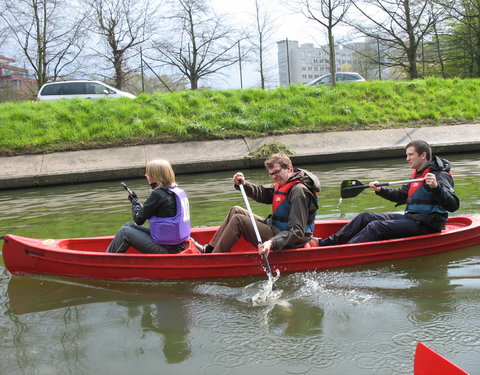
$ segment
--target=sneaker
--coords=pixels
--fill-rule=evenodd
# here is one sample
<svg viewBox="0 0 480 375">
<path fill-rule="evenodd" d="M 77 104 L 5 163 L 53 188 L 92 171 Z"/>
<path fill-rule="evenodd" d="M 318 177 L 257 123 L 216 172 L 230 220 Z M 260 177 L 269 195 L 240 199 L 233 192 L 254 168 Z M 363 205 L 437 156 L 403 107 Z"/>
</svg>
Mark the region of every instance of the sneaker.
<svg viewBox="0 0 480 375">
<path fill-rule="evenodd" d="M 205 251 L 205 246 L 200 244 L 201 243 L 199 243 L 192 237 L 190 237 L 190 241 L 192 241 L 196 248 L 200 253 L 204 253 Z"/>
<path fill-rule="evenodd" d="M 205 253 L 212 253 L 214 248 L 213 247 L 212 245 L 208 244 L 207 244 L 203 246 L 204 252 Z"/>
<path fill-rule="evenodd" d="M 330 238 L 332 237 L 328 237 L 324 239 L 319 239 L 318 244 L 318 246 L 322 247 L 325 246 L 333 246 L 337 244 Z"/>
</svg>

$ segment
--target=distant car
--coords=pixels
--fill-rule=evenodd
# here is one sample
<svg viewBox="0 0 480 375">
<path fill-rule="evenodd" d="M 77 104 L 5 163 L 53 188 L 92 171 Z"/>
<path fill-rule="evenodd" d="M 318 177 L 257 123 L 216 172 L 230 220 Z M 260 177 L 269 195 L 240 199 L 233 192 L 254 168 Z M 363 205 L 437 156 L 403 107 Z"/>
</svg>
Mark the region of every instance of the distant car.
<svg viewBox="0 0 480 375">
<path fill-rule="evenodd" d="M 107 97 L 114 98 L 122 97 L 135 98 L 135 95 L 125 92 L 99 81 L 83 80 L 75 80 L 71 81 L 60 81 L 47 83 L 42 86 L 37 95 L 37 100 L 42 101 L 77 98 L 92 99 L 98 99 Z"/>
<path fill-rule="evenodd" d="M 360 74 L 353 72 L 337 72 L 335 76 L 336 76 L 336 82 L 359 82 L 366 81 Z M 331 75 L 332 74 L 328 73 L 319 77 L 313 81 L 307 84 L 307 86 L 313 86 L 319 84 L 327 85 L 331 85 Z"/>
</svg>

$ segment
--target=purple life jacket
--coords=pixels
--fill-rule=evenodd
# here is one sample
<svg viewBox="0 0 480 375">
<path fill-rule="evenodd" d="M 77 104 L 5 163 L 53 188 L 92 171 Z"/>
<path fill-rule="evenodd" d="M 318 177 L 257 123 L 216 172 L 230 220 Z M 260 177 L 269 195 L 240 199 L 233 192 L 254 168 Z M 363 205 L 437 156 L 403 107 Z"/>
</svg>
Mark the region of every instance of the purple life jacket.
<svg viewBox="0 0 480 375">
<path fill-rule="evenodd" d="M 160 217 L 154 216 L 149 219 L 151 237 L 155 243 L 165 245 L 176 245 L 182 243 L 190 237 L 190 219 L 189 202 L 186 193 L 181 189 L 175 186 L 176 187 L 168 187 L 169 190 L 174 193 L 176 200 L 176 215 L 172 217 Z"/>
</svg>

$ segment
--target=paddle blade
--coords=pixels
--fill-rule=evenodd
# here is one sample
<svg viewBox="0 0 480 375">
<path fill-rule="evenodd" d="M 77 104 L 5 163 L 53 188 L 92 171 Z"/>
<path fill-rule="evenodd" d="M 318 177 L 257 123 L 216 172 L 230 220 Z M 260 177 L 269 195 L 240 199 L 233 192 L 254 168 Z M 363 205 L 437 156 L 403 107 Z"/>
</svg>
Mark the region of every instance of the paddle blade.
<svg viewBox="0 0 480 375">
<path fill-rule="evenodd" d="M 364 189 L 369 187 L 369 185 L 365 185 L 360 182 L 361 181 L 355 180 L 343 180 L 341 186 L 341 198 L 351 198 L 356 196 Z"/>
</svg>

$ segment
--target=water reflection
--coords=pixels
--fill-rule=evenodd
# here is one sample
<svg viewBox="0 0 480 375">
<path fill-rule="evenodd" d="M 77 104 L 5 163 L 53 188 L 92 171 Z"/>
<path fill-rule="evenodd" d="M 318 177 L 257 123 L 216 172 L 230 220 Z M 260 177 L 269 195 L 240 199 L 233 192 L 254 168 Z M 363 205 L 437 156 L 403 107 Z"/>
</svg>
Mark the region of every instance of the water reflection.
<svg viewBox="0 0 480 375">
<path fill-rule="evenodd" d="M 322 333 L 323 309 L 315 305 L 310 304 L 305 301 L 299 300 L 292 300 L 287 304 L 276 304 L 270 313 L 271 317 L 271 323 L 273 327 L 281 327 L 285 335 L 302 337 L 303 336 L 310 336 L 320 334 Z"/>
<path fill-rule="evenodd" d="M 163 351 L 167 363 L 171 364 L 183 362 L 189 357 L 191 350 L 188 334 L 188 327 L 186 317 L 186 306 L 181 296 L 163 296 L 161 302 L 143 305 L 131 304 L 126 305 L 129 311 L 129 315 L 133 317 L 140 313 L 141 317 L 141 325 L 145 335 L 152 333 L 160 334 L 163 338 Z"/>
<path fill-rule="evenodd" d="M 189 292 L 180 286 L 180 294 L 167 292 L 172 285 L 162 288 L 157 285 L 129 283 L 109 283 L 101 281 L 92 281 L 69 278 L 58 279 L 19 277 L 13 276 L 8 283 L 8 314 L 15 329 L 15 341 L 18 345 L 17 349 L 21 351 L 25 344 L 23 336 L 29 334 L 26 325 L 18 316 L 22 315 L 55 310 L 63 311 L 64 320 L 78 324 L 78 333 L 85 330 L 81 327 L 88 322 L 78 311 L 78 306 L 108 303 L 114 303 L 125 308 L 129 320 L 138 320 L 142 331 L 142 340 L 146 340 L 149 335 L 160 336 L 163 346 L 163 352 L 167 363 L 172 364 L 187 360 L 191 352 L 186 315 L 185 294 Z M 28 355 L 24 354 L 21 358 L 28 359 Z"/>
<path fill-rule="evenodd" d="M 108 302 L 112 302 L 129 303 L 133 302 L 140 303 L 148 300 L 155 291 L 146 289 L 142 290 L 141 285 L 131 284 L 113 284 L 86 280 L 62 278 L 53 278 L 43 277 L 35 278 L 16 276 L 12 276 L 8 283 L 8 292 L 9 309 L 14 313 L 18 315 L 64 308 L 65 307 Z"/>
</svg>

